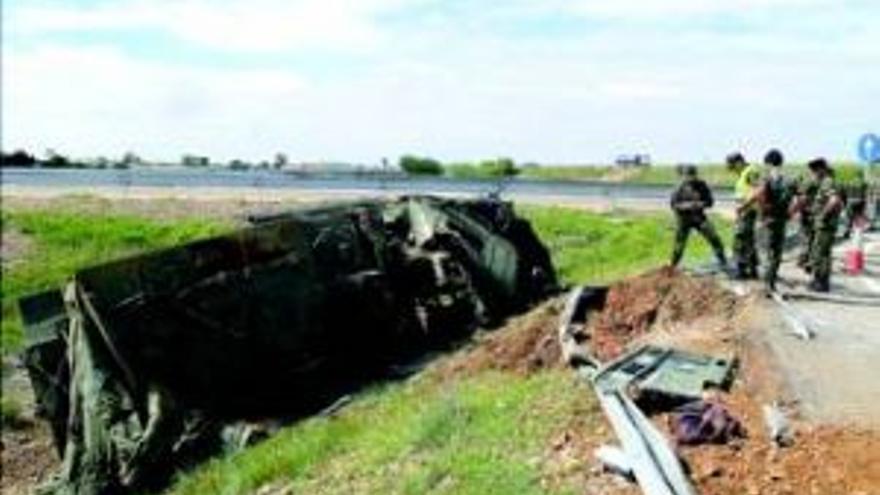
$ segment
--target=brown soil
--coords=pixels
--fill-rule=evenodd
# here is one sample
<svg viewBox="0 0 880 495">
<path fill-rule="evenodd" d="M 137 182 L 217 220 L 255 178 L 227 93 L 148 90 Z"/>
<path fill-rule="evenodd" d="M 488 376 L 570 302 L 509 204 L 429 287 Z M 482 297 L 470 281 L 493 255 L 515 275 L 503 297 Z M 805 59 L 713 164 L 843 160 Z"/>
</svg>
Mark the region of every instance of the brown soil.
<svg viewBox="0 0 880 495">
<path fill-rule="evenodd" d="M 53 473 L 58 469 L 59 461 L 52 442 L 51 434 L 46 424 L 29 422 L 17 428 L 4 427 L 2 434 L 2 444 L 0 446 L 0 491 L 5 495 L 23 495 L 32 493 L 35 487 L 48 480 Z"/>
<path fill-rule="evenodd" d="M 529 374 L 545 368 L 562 366 L 561 351 L 556 332 L 559 314 L 563 303 L 562 299 L 556 298 L 543 303 L 524 315 L 513 318 L 500 329 L 478 336 L 473 345 L 467 352 L 460 353 L 440 364 L 440 373 L 446 377 L 472 374 L 489 369 L 511 371 L 522 374 Z"/>
<path fill-rule="evenodd" d="M 734 305 L 734 298 L 710 280 L 685 276 L 672 269 L 664 268 L 622 281 L 610 287 L 603 311 L 594 316 L 590 323 L 592 339 L 589 350 L 603 362 L 621 355 L 630 343 L 661 327 L 672 328 L 685 324 L 689 324 L 708 315 L 730 319 Z"/>
</svg>

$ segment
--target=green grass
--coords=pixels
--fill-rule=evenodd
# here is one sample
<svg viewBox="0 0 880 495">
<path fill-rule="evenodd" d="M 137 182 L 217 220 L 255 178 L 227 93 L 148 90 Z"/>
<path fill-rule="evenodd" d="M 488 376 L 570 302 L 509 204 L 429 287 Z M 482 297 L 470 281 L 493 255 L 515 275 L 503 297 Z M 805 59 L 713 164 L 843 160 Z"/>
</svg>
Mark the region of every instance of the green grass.
<svg viewBox="0 0 880 495">
<path fill-rule="evenodd" d="M 543 469 L 538 461 L 547 450 L 552 437 L 576 417 L 582 430 L 593 430 L 599 415 L 586 387 L 577 383 L 569 372 L 556 370 L 525 378 L 510 374 L 487 372 L 453 382 L 427 378 L 403 384 L 393 384 L 373 389 L 335 418 L 315 418 L 289 428 L 266 442 L 242 453 L 212 461 L 180 480 L 170 493 L 181 495 L 251 493 L 264 484 L 291 486 L 293 493 L 411 493 L 504 494 L 575 493 L 575 486 L 562 486 L 544 491 L 539 482 Z"/>
<path fill-rule="evenodd" d="M 22 259 L 3 269 L 0 291 L 2 295 L 2 341 L 4 353 L 17 351 L 21 346 L 22 329 L 16 301 L 19 297 L 58 286 L 80 268 L 143 251 L 177 244 L 218 232 L 228 227 L 220 222 L 194 219 L 159 221 L 132 215 L 72 213 L 56 209 L 22 209 L 2 212 L 2 228 L 6 231 L 13 229 L 26 235 L 29 240 L 29 248 Z"/>
<path fill-rule="evenodd" d="M 549 248 L 557 271 L 563 281 L 569 283 L 606 283 L 621 277 L 668 263 L 673 244 L 675 223 L 670 213 L 634 213 L 620 212 L 598 213 L 558 207 L 520 206 L 518 211 L 531 221 L 539 236 Z M 685 262 L 707 259 L 711 254 L 711 249 L 701 236 L 693 232 L 686 253 Z M 730 222 L 715 217 L 713 222 L 728 247 L 731 234 Z"/>
<path fill-rule="evenodd" d="M 20 402 L 9 397 L 3 397 L 0 401 L 0 427 L 16 428 L 22 421 L 22 407 Z"/>
</svg>

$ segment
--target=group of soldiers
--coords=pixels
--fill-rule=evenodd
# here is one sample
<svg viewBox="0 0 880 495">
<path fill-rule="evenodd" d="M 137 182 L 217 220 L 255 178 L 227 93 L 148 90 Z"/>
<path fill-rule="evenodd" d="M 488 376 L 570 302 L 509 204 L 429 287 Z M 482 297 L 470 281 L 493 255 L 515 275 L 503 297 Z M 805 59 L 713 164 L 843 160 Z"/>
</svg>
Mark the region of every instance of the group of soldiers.
<svg viewBox="0 0 880 495">
<path fill-rule="evenodd" d="M 852 231 L 853 223 L 865 216 L 867 185 L 862 175 L 848 192 L 835 179 L 835 171 L 824 158 L 816 158 L 807 164 L 808 174 L 793 180 L 783 174 L 784 155 L 774 148 L 765 154 L 763 164 L 749 164 L 742 153 L 736 152 L 725 157 L 728 169 L 735 174 L 736 221 L 733 246 L 734 266 L 728 265 L 723 244 L 705 212 L 714 202 L 710 188 L 698 175 L 695 166 L 681 166 L 682 181 L 672 194 L 671 206 L 677 217 L 677 228 L 671 262 L 675 267 L 681 260 L 690 232 L 696 229 L 710 244 L 721 268 L 732 270 L 735 278 L 742 280 L 756 280 L 762 275 L 767 291 L 775 291 L 790 219 L 798 218 L 801 247 L 797 264 L 813 278 L 808 288 L 820 292 L 829 292 L 832 269 L 832 250 L 842 213 L 848 210 L 846 236 Z M 759 258 L 764 258 L 763 270 L 759 273 Z"/>
</svg>

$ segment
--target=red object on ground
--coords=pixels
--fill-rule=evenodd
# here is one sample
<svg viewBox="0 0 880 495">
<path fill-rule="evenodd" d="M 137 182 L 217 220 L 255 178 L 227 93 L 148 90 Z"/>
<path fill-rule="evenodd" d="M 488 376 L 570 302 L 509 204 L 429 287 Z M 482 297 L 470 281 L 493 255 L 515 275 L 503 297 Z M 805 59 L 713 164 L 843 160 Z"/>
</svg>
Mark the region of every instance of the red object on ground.
<svg viewBox="0 0 880 495">
<path fill-rule="evenodd" d="M 851 275 L 858 275 L 862 273 L 864 269 L 865 263 L 864 251 L 858 247 L 854 247 L 846 252 L 845 259 L 845 268 L 847 273 Z"/>
<path fill-rule="evenodd" d="M 845 271 L 851 275 L 858 275 L 862 273 L 865 267 L 864 244 L 864 225 L 861 222 L 854 227 L 851 243 L 845 255 Z"/>
</svg>

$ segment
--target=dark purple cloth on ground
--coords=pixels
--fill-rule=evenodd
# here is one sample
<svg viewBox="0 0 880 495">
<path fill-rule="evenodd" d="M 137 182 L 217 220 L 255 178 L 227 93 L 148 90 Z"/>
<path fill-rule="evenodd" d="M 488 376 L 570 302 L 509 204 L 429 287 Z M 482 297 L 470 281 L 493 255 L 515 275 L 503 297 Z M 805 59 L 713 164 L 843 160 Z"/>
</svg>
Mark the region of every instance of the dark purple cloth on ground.
<svg viewBox="0 0 880 495">
<path fill-rule="evenodd" d="M 739 420 L 732 416 L 725 406 L 720 403 L 700 400 L 688 403 L 675 410 L 670 417 L 670 427 L 678 444 L 687 445 L 693 445 L 707 443 L 725 443 L 732 439 L 744 436 L 744 430 Z"/>
</svg>

